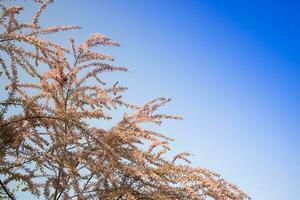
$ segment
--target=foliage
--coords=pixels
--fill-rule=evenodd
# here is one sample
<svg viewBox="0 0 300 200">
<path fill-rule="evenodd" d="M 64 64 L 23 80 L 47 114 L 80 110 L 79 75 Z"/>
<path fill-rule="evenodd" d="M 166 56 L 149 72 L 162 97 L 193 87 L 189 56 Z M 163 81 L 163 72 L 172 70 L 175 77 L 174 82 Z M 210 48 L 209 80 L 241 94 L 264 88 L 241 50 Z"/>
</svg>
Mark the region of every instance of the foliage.
<svg viewBox="0 0 300 200">
<path fill-rule="evenodd" d="M 11 191 L 9 185 L 14 182 L 23 182 L 22 191 L 27 191 L 38 198 L 52 199 L 56 200 L 61 199 L 153 199 L 157 200 L 176 199 L 191 199 L 200 200 L 210 198 L 222 200 L 233 199 L 237 200 L 249 198 L 235 186 L 227 182 L 217 174 L 206 169 L 191 167 L 187 158 L 189 154 L 184 152 L 176 155 L 172 161 L 163 157 L 170 150 L 169 143 L 171 139 L 162 134 L 143 128 L 142 123 L 149 123 L 161 124 L 163 119 L 181 119 L 177 115 L 155 114 L 157 109 L 171 100 L 167 98 L 157 98 L 142 106 L 135 106 L 123 101 L 121 94 L 126 88 L 118 85 L 118 82 L 111 86 L 106 86 L 99 76 L 103 72 L 127 71 L 126 67 L 111 65 L 112 56 L 95 51 L 95 47 L 104 46 L 119 46 L 119 44 L 100 34 L 93 34 L 80 44 L 76 46 L 74 39 L 70 38 L 70 48 L 64 47 L 50 40 L 42 39 L 42 36 L 73 29 L 79 29 L 79 26 L 59 26 L 43 28 L 39 21 L 40 15 L 51 1 L 34 1 L 39 7 L 30 23 L 18 22 L 17 17 L 24 9 L 20 6 L 9 7 L 1 3 L 0 23 L 1 27 L 0 40 L 0 63 L 2 71 L 1 80 L 5 85 L 6 94 L 1 97 L 0 108 L 0 155 L 1 193 L 11 199 L 15 198 L 13 194 L 18 190 Z M 111 110 L 123 107 L 132 110 L 132 114 L 124 114 L 123 118 L 111 128 L 107 129 L 93 127 L 89 121 L 91 119 L 102 121 L 111 120 Z"/>
</svg>

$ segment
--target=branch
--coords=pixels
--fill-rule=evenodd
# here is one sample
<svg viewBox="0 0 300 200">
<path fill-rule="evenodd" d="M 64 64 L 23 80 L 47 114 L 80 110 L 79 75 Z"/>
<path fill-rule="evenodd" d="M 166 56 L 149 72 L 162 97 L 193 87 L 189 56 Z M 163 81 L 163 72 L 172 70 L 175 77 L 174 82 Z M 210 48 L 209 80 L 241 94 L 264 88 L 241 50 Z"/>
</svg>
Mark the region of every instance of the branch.
<svg viewBox="0 0 300 200">
<path fill-rule="evenodd" d="M 22 121 L 24 121 L 32 119 L 39 119 L 43 118 L 48 119 L 53 119 L 55 120 L 66 121 L 62 118 L 61 118 L 53 116 L 29 116 L 31 117 L 26 117 L 16 120 L 10 121 L 6 123 L 0 125 L 0 129 L 1 128 L 10 124 L 15 123 Z"/>
<path fill-rule="evenodd" d="M 16 38 L 10 38 L 6 39 L 1 39 L 0 42 L 4 42 L 14 40 Z"/>
<path fill-rule="evenodd" d="M 15 200 L 15 198 L 10 194 L 8 190 L 2 182 L 0 179 L 0 184 L 9 198 L 12 200 Z"/>
<path fill-rule="evenodd" d="M 91 175 L 85 184 L 82 190 L 83 191 L 84 191 L 91 180 L 93 178 L 94 174 L 91 174 Z"/>
<path fill-rule="evenodd" d="M 65 189 L 63 188 L 59 193 L 58 195 L 57 191 L 58 193 L 58 190 L 55 191 L 56 195 L 55 193 L 55 197 L 54 200 L 59 200 L 59 199 L 63 193 Z M 79 162 L 77 162 L 75 166 L 75 169 L 79 164 Z M 67 184 L 68 182 L 69 181 L 71 177 L 69 176 L 67 180 Z"/>
</svg>

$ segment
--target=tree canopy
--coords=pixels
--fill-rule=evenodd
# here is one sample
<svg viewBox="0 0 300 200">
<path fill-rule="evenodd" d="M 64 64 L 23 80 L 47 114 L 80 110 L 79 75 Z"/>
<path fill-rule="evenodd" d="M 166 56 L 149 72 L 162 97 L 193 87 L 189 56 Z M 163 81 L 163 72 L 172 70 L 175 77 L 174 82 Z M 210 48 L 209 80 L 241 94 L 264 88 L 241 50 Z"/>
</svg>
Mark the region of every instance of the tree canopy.
<svg viewBox="0 0 300 200">
<path fill-rule="evenodd" d="M 65 47 L 55 42 L 55 33 L 81 28 L 77 26 L 58 26 L 44 27 L 39 20 L 42 13 L 52 1 L 46 0 L 38 0 L 33 3 L 37 8 L 30 22 L 24 22 L 18 17 L 20 13 L 25 12 L 22 6 L 8 6 L 5 1 L 0 1 L 0 24 L 1 28 L 0 37 L 1 92 L 0 103 L 0 191 L 2 198 L 15 199 L 13 188 L 16 183 L 22 182 L 21 190 L 29 192 L 36 198 L 42 198 L 51 200 L 70 199 L 144 200 L 148 199 L 159 200 L 176 199 L 181 200 L 198 200 L 209 199 L 226 200 L 230 199 L 235 200 L 248 199 L 249 197 L 234 185 L 226 181 L 218 174 L 204 168 L 191 166 L 188 159 L 189 153 L 184 152 L 175 155 L 173 159 L 167 159 L 166 153 L 171 150 L 169 144 L 173 140 L 164 134 L 144 128 L 142 124 L 147 123 L 161 124 L 163 119 L 182 119 L 178 116 L 156 113 L 159 108 L 169 102 L 169 98 L 160 97 L 150 101 L 142 106 L 133 105 L 124 101 L 121 94 L 128 89 L 117 82 L 108 86 L 100 76 L 103 72 L 127 71 L 126 67 L 113 65 L 113 56 L 96 51 L 98 46 L 112 46 L 119 47 L 118 43 L 101 34 L 95 33 L 78 45 L 74 38 L 70 38 L 70 47 Z M 118 123 L 107 129 L 93 126 L 90 120 L 98 120 L 102 123 L 113 118 L 112 111 L 122 107 L 133 111 L 124 114 Z M 48 35 L 54 35 L 49 39 L 44 39 Z"/>
</svg>

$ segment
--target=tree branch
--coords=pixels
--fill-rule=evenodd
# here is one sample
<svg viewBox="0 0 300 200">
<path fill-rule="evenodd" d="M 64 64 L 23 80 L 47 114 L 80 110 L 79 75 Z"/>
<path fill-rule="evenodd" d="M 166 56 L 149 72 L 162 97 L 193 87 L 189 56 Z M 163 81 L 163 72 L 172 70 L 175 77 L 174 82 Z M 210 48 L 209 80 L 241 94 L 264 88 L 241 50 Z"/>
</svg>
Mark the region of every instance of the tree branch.
<svg viewBox="0 0 300 200">
<path fill-rule="evenodd" d="M 7 195 L 11 200 L 15 200 L 15 198 L 10 194 L 8 190 L 2 182 L 0 179 L 0 184 Z"/>
<path fill-rule="evenodd" d="M 26 117 L 19 119 L 11 121 L 8 122 L 0 125 L 0 129 L 1 128 L 5 126 L 10 124 L 15 123 L 22 121 L 26 121 L 32 119 L 43 119 L 41 118 L 50 119 L 64 121 L 66 121 L 62 118 L 61 118 L 53 116 L 28 116 L 30 117 Z"/>
</svg>

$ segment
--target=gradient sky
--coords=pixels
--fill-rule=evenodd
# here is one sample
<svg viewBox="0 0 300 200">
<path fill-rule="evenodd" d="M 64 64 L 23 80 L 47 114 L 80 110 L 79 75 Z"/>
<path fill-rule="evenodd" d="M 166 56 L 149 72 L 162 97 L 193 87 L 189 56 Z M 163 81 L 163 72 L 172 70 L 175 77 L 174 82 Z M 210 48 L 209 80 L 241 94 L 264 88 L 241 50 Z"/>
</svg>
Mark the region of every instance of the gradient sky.
<svg viewBox="0 0 300 200">
<path fill-rule="evenodd" d="M 175 1 L 159 0 L 117 0 L 93 0 L 86 1 L 63 0 L 51 5 L 42 19 L 50 25 L 61 24 L 78 24 L 84 29 L 57 35 L 62 42 L 67 34 L 81 40 L 90 34 L 96 32 L 104 34 L 121 43 L 122 48 L 102 49 L 115 55 L 117 64 L 129 66 L 130 73 L 114 75 L 120 83 L 130 88 L 125 97 L 131 103 L 142 104 L 157 96 L 169 96 L 174 100 L 161 111 L 178 114 L 184 117 L 183 121 L 167 121 L 159 129 L 176 140 L 172 145 L 174 152 L 185 151 L 191 152 L 193 165 L 209 168 L 221 174 L 228 180 L 234 183 L 256 200 L 298 200 L 300 195 L 300 100 L 300 59 L 298 55 L 300 48 L 300 11 L 300 5 L 297 1 L 237 0 L 218 1 L 212 0 L 181 0 Z"/>
</svg>

